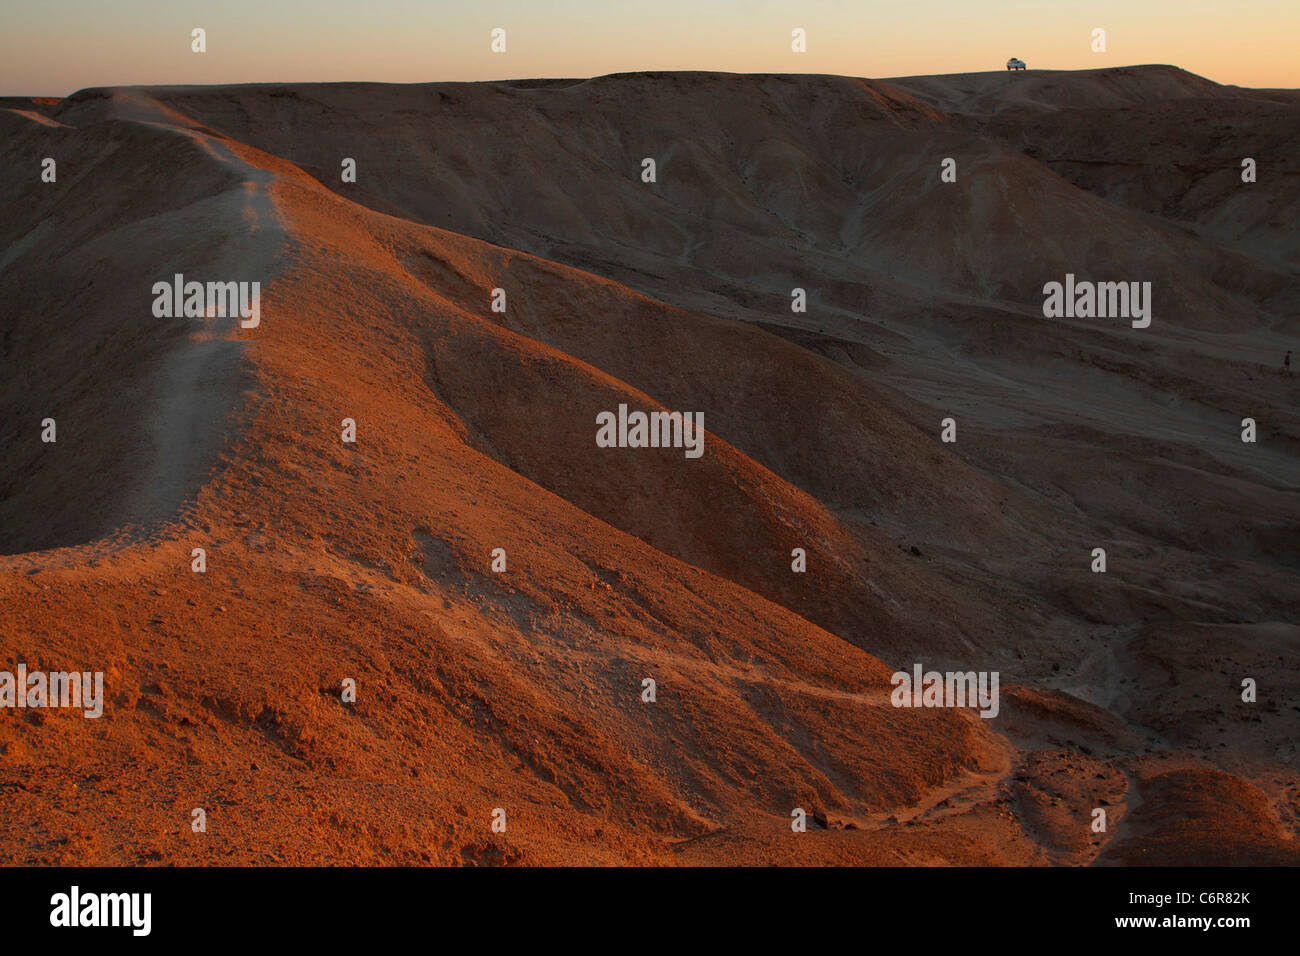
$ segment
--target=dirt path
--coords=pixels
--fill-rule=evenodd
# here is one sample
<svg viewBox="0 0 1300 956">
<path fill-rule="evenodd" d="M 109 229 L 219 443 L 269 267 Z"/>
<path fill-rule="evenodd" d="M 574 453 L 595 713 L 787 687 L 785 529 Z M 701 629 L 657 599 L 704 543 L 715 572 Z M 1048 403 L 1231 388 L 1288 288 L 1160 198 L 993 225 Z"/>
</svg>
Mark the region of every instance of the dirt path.
<svg viewBox="0 0 1300 956">
<path fill-rule="evenodd" d="M 255 346 L 257 330 L 241 330 L 237 316 L 225 318 L 175 319 L 195 326 L 182 345 L 169 353 L 157 374 L 152 413 L 147 417 L 153 454 L 126 508 L 126 523 L 149 531 L 178 514 L 198 490 L 223 443 L 238 404 L 243 376 L 243 350 Z M 267 190 L 273 174 L 241 160 L 222 140 L 191 127 L 190 122 L 142 93 L 124 89 L 114 93 L 113 113 L 117 119 L 152 126 L 189 139 L 217 162 L 243 177 L 240 186 L 203 203 L 213 233 L 229 237 L 196 280 L 260 282 L 263 301 L 271 280 L 285 267 L 286 231 Z M 177 245 L 190 242 L 188 235 L 175 235 Z"/>
</svg>

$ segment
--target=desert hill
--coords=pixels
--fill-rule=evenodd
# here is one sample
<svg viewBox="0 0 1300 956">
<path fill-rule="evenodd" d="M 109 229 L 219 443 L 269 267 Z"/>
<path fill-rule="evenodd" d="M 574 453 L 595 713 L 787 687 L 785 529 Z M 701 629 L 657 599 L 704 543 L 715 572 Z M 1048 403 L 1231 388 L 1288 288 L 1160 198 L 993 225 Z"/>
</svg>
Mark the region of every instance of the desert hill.
<svg viewBox="0 0 1300 956">
<path fill-rule="evenodd" d="M 12 306 L 0 339 L 3 463 L 0 467 L 0 655 L 15 665 L 106 671 L 104 719 L 53 711 L 0 711 L 6 862 L 973 863 L 1295 862 L 1294 654 L 1300 635 L 1297 388 L 1279 362 L 1296 340 L 1294 230 L 1274 221 L 1293 199 L 1297 109 L 1278 94 L 1224 88 L 1169 67 L 868 81 L 843 77 L 641 73 L 568 81 L 91 89 L 61 101 L 1 100 L 0 291 Z M 1042 284 L 1067 274 L 1154 283 L 1153 324 L 1042 317 Z M 891 707 L 889 673 L 913 665 L 1002 673 L 1003 713 Z M 261 325 L 152 315 L 152 283 L 174 275 L 262 282 Z M 704 412 L 706 453 L 595 447 L 596 415 L 618 407 Z M 1234 132 L 1185 144 L 1145 112 L 1199 111 Z M 1217 144 L 1203 175 L 1173 158 L 1174 180 L 1154 172 L 1163 134 L 1173 152 Z M 1259 147 L 1260 182 L 1234 188 L 1223 170 L 1245 138 Z M 1233 804 L 1233 826 L 1211 825 L 1214 791 Z M 1240 677 L 1259 677 L 1260 703 L 1240 702 Z M 1087 828 L 1094 807 L 1111 808 L 1108 833 Z M 1243 416 L 1259 420 L 1260 442 L 1239 441 Z M 790 832 L 791 808 L 809 811 L 809 833 Z M 209 833 L 190 832 L 193 807 L 207 808 Z M 58 160 L 58 182 L 40 182 L 42 156 Z M 1107 575 L 1088 571 L 1096 546 L 1109 552 Z M 957 418 L 958 442 L 939 441 L 943 417 Z M 807 313 L 790 311 L 791 288 L 807 289 Z M 44 417 L 58 420 L 58 442 L 40 442 Z M 943 158 L 956 158 L 958 182 L 939 181 Z M 495 807 L 508 812 L 507 834 L 488 829 Z M 791 572 L 793 548 L 807 550 L 808 573 Z M 191 549 L 206 549 L 208 571 L 191 572 Z M 643 157 L 656 159 L 657 182 L 640 181 Z M 356 703 L 339 701 L 344 679 L 357 680 Z"/>
</svg>

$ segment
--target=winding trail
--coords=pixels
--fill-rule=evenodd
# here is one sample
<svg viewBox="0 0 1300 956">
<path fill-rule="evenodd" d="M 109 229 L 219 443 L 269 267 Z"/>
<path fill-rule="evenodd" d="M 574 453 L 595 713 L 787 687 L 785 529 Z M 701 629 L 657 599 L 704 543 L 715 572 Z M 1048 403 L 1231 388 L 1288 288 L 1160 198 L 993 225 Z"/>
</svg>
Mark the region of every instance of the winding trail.
<svg viewBox="0 0 1300 956">
<path fill-rule="evenodd" d="M 196 493 L 226 437 L 228 424 L 239 403 L 245 349 L 253 345 L 258 329 L 242 330 L 238 316 L 174 320 L 202 324 L 168 355 L 157 373 L 152 411 L 148 416 L 153 457 L 137 483 L 126 509 L 126 523 L 148 531 L 177 516 Z M 114 90 L 111 114 L 118 120 L 151 126 L 188 139 L 216 162 L 242 177 L 240 186 L 203 202 L 205 218 L 213 224 L 213 232 L 231 238 L 194 278 L 200 281 L 259 282 L 263 298 L 271 281 L 286 265 L 287 232 L 267 188 L 275 175 L 240 158 L 222 139 L 197 129 L 192 121 L 137 90 Z"/>
</svg>

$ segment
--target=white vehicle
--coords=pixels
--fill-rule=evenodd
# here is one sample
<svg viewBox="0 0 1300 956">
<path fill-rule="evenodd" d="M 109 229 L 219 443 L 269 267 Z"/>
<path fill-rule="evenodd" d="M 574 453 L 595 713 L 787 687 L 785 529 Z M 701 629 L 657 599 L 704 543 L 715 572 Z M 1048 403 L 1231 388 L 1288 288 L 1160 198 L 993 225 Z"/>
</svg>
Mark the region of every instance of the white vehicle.
<svg viewBox="0 0 1300 956">
<path fill-rule="evenodd" d="M 1008 70 L 1025 70 L 1026 66 L 1025 62 L 1017 58 L 1013 57 L 1007 61 L 1006 68 Z"/>
</svg>

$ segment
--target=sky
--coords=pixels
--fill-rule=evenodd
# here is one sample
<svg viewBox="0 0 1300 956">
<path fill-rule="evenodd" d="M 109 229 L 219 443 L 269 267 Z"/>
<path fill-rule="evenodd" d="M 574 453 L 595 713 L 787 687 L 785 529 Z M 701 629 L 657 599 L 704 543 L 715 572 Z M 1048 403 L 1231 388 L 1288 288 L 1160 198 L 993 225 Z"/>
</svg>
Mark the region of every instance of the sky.
<svg viewBox="0 0 1300 956">
<path fill-rule="evenodd" d="M 1003 69 L 1008 57 L 1017 56 L 1033 68 L 1082 69 L 1153 63 L 1173 64 L 1224 84 L 1300 88 L 1300 0 L 893 0 L 808 0 L 802 3 L 773 0 L 418 0 L 215 0 L 0 0 L 0 95 L 63 96 L 91 86 L 330 81 L 416 82 L 544 77 L 582 77 L 634 70 L 717 70 L 735 72 L 833 73 L 874 78 Z M 206 30 L 206 53 L 191 52 L 191 30 Z M 506 52 L 491 52 L 491 30 L 505 29 Z M 806 53 L 791 51 L 791 32 L 806 30 Z M 1093 30 L 1105 30 L 1105 52 L 1093 52 Z"/>
</svg>

